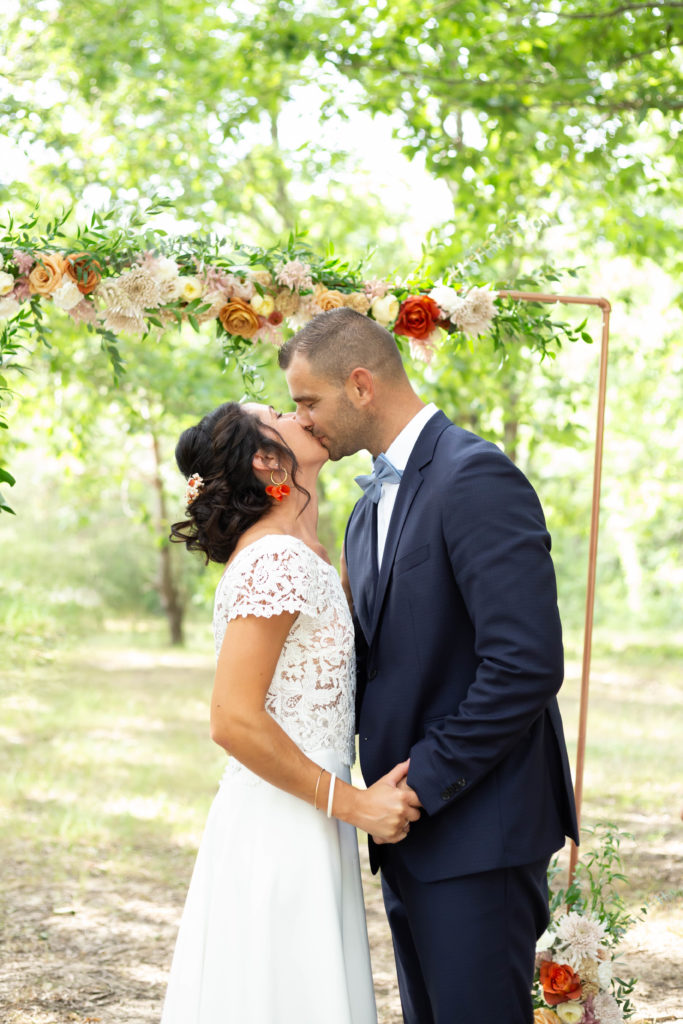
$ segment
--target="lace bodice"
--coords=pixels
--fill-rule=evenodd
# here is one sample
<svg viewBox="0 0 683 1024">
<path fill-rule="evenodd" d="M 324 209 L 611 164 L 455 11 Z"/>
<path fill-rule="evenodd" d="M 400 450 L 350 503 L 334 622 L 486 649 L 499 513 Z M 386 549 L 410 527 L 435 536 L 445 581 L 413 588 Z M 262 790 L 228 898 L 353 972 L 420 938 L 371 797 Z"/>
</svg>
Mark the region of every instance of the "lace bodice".
<svg viewBox="0 0 683 1024">
<path fill-rule="evenodd" d="M 269 617 L 286 611 L 299 613 L 284 643 L 266 699 L 266 709 L 284 730 L 305 753 L 331 747 L 348 766 L 354 761 L 355 665 L 354 632 L 345 596 L 336 570 L 320 558 L 303 542 L 291 536 L 268 534 L 242 549 L 227 568 L 217 587 L 214 608 L 214 633 L 217 657 L 220 650 L 228 622 L 237 617 L 251 615 Z"/>
</svg>

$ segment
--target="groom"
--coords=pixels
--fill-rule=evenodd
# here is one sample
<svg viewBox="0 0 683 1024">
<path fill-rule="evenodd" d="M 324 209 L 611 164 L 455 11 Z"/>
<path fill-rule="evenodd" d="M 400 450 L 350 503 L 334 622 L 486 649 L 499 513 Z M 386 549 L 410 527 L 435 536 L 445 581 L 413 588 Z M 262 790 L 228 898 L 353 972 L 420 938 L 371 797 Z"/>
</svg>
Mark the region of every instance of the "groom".
<svg viewBox="0 0 683 1024">
<path fill-rule="evenodd" d="M 548 923 L 546 872 L 550 855 L 564 845 L 565 835 L 578 839 L 570 772 L 556 696 L 563 678 L 563 652 L 549 537 L 537 496 L 524 476 L 496 446 L 454 425 L 440 410 L 421 401 L 408 382 L 393 335 L 367 317 L 343 307 L 317 316 L 281 349 L 280 358 L 301 425 L 316 435 L 334 460 L 367 448 L 375 459 L 373 475 L 357 478 L 365 491 L 352 512 L 345 537 L 345 556 L 359 639 L 358 724 L 361 767 L 368 786 L 408 757 L 407 784 L 424 810 L 404 840 L 395 846 L 369 842 L 372 871 L 380 869 L 385 904 L 392 932 L 404 1019 L 409 1024 L 530 1024 L 535 942 Z"/>
</svg>

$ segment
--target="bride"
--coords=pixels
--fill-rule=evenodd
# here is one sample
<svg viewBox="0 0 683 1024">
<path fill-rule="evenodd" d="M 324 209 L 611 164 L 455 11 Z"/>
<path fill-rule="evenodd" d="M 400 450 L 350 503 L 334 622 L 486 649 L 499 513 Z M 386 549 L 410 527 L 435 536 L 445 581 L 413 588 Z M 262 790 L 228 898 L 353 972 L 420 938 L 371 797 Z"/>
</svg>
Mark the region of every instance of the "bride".
<svg viewBox="0 0 683 1024">
<path fill-rule="evenodd" d="M 357 826 L 384 842 L 399 843 L 420 813 L 411 794 L 396 787 L 409 768 L 406 761 L 366 790 L 353 787 L 355 662 L 352 621 L 340 581 L 317 537 L 316 479 L 328 452 L 289 416 L 262 405 L 225 403 L 181 435 L 176 450 L 177 465 L 188 480 L 186 520 L 172 526 L 172 538 L 227 566 L 215 592 L 214 623 L 217 663 L 210 713 L 212 739 L 231 755 L 209 814 L 183 912 L 163 1012 L 163 1024 L 376 1024 L 376 1017 L 355 830 Z"/>
</svg>

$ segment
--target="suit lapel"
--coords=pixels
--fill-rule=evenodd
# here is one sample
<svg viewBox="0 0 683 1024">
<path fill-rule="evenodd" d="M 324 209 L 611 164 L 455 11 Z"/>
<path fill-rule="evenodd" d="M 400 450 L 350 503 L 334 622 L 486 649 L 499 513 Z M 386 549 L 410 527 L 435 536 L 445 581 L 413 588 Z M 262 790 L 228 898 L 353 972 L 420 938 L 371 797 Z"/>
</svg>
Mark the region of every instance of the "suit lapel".
<svg viewBox="0 0 683 1024">
<path fill-rule="evenodd" d="M 426 424 L 419 436 L 408 461 L 399 487 L 390 521 L 375 593 L 374 607 L 372 610 L 370 631 L 364 630 L 369 643 L 376 630 L 387 588 L 392 572 L 398 543 L 407 517 L 415 498 L 423 483 L 423 470 L 432 460 L 436 443 L 443 430 L 450 426 L 452 422 L 439 410 Z M 375 510 L 373 529 L 374 550 L 373 565 L 377 565 L 377 545 L 376 506 L 372 505 Z"/>
</svg>

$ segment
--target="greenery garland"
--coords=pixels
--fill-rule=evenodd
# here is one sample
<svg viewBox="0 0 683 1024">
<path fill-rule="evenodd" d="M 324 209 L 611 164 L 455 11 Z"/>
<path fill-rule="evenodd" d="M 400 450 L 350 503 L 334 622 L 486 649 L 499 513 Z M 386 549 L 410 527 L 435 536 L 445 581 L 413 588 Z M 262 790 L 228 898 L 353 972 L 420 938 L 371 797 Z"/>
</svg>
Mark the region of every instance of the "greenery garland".
<svg viewBox="0 0 683 1024">
<path fill-rule="evenodd" d="M 364 273 L 363 260 L 353 264 L 329 251 L 317 254 L 299 234 L 291 234 L 286 242 L 269 248 L 233 244 L 215 235 L 202 237 L 172 236 L 148 224 L 155 215 L 168 211 L 171 205 L 164 200 L 133 209 L 117 206 L 95 213 L 70 236 L 66 228 L 74 210 L 64 211 L 37 234 L 38 209 L 24 222 L 16 225 L 10 214 L 0 233 L 0 427 L 7 429 L 6 407 L 12 393 L 7 371 L 25 372 L 20 360 L 36 343 L 51 347 L 46 311 L 55 309 L 100 337 L 102 348 L 112 363 L 115 383 L 124 370 L 118 347 L 120 334 L 141 338 L 188 323 L 197 332 L 207 323 L 214 327 L 226 363 L 233 362 L 242 375 L 247 393 L 258 391 L 258 378 L 252 362 L 254 346 L 263 342 L 278 345 L 312 317 L 326 310 L 346 305 L 374 319 L 393 332 L 399 346 L 415 358 L 429 363 L 438 346 L 473 346 L 474 339 L 489 340 L 499 362 L 505 361 L 505 344 L 521 341 L 528 353 L 551 358 L 564 341 L 591 340 L 582 323 L 578 328 L 552 318 L 547 308 L 499 297 L 491 284 L 481 285 L 481 266 L 501 242 L 496 237 L 434 282 L 423 263 L 404 279 L 379 280 Z M 533 283 L 548 282 L 560 275 L 544 266 Z M 15 484 L 12 474 L 0 464 L 0 483 Z M 0 511 L 12 511 L 0 498 Z"/>
</svg>

